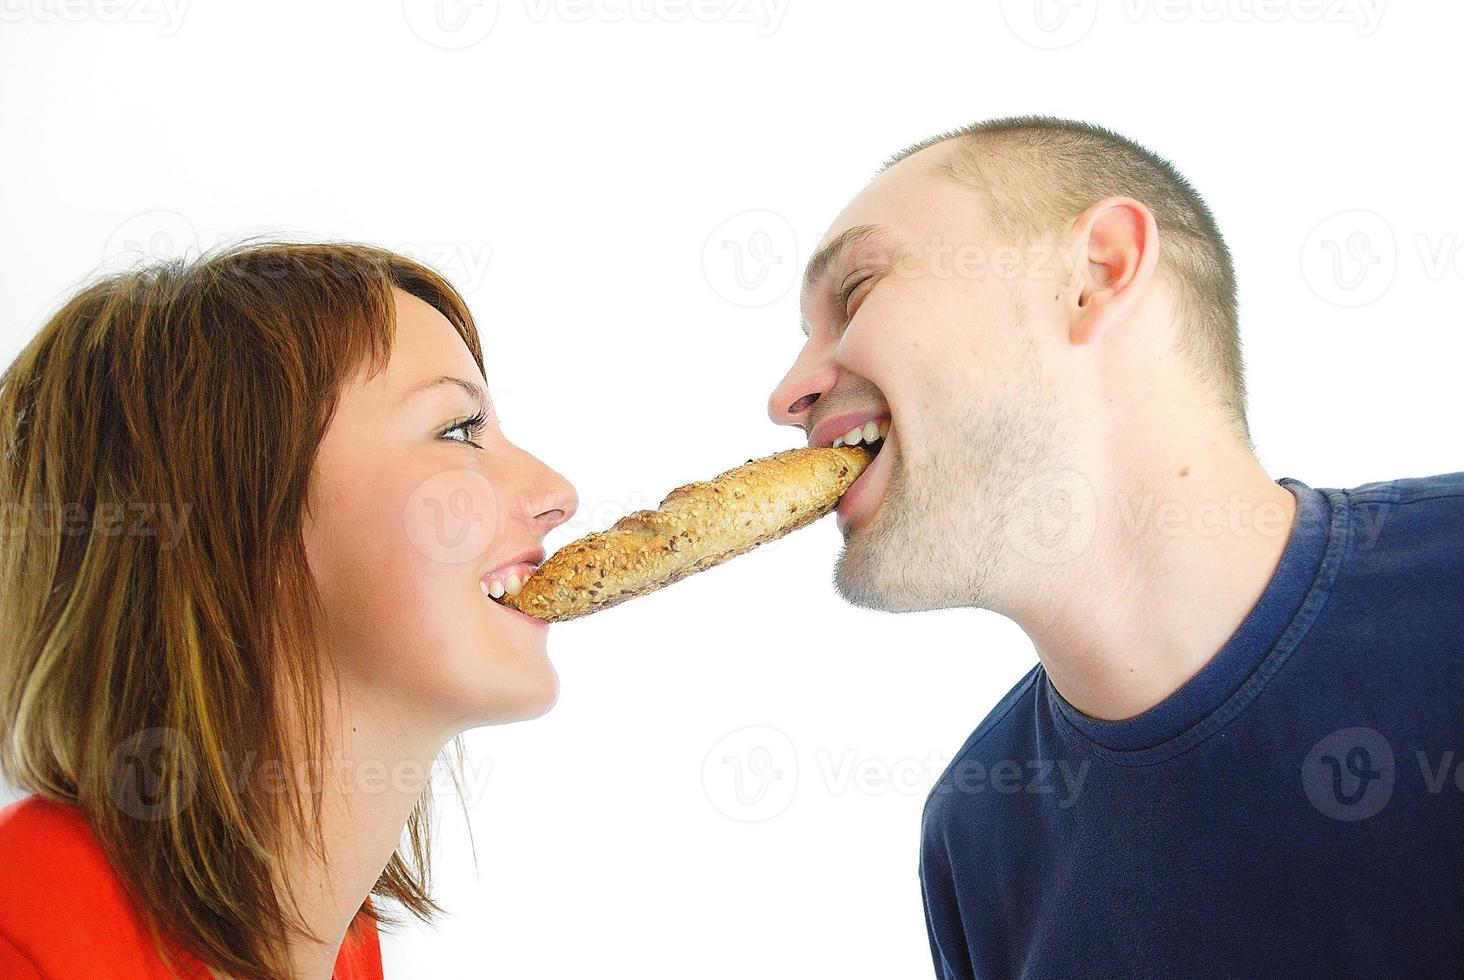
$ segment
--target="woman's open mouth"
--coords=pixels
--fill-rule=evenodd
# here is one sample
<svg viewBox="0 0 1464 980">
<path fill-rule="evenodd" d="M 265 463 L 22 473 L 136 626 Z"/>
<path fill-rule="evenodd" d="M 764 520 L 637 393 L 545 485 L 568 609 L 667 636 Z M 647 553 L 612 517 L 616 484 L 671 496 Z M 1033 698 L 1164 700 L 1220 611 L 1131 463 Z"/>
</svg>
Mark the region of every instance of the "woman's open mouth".
<svg viewBox="0 0 1464 980">
<path fill-rule="evenodd" d="M 480 589 L 483 596 L 505 612 L 538 626 L 548 626 L 545 621 L 529 615 L 506 603 L 498 601 L 504 597 L 517 595 L 522 587 L 538 570 L 538 565 L 542 556 L 533 561 L 517 561 L 485 574 L 480 580 Z"/>
</svg>

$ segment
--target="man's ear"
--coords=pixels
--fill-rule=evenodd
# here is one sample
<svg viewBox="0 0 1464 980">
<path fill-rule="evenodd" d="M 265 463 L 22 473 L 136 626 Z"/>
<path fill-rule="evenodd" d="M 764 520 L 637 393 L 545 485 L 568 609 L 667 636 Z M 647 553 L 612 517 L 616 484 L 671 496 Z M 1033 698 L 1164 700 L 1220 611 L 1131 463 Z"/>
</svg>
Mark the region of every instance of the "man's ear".
<svg viewBox="0 0 1464 980">
<path fill-rule="evenodd" d="M 1153 276 L 1159 254 L 1158 228 L 1151 211 L 1142 203 L 1130 197 L 1111 197 L 1098 201 L 1075 220 L 1069 232 L 1070 254 L 1074 259 L 1066 302 L 1070 315 L 1070 342 L 1076 345 L 1095 343 L 1133 313 Z"/>
</svg>

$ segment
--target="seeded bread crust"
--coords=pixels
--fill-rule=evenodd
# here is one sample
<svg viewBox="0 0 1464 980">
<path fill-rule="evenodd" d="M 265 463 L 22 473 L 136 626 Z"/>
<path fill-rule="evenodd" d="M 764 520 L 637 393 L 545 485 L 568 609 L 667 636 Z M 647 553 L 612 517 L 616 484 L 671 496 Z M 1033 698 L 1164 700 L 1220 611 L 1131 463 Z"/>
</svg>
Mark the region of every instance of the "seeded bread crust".
<svg viewBox="0 0 1464 980">
<path fill-rule="evenodd" d="M 621 518 L 610 528 L 569 543 L 545 560 L 516 596 L 503 596 L 499 601 L 551 623 L 581 617 L 646 594 L 749 551 L 827 515 L 874 457 L 861 447 L 793 449 L 744 464 L 707 481 L 688 484 L 672 490 L 655 511 L 638 511 Z"/>
</svg>

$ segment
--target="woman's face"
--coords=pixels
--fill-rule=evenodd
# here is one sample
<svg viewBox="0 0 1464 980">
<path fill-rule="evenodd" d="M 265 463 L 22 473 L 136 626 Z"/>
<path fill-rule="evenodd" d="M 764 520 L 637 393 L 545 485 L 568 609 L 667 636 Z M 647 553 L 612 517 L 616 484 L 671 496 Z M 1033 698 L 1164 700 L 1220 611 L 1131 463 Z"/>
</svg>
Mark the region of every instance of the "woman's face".
<svg viewBox="0 0 1464 980">
<path fill-rule="evenodd" d="M 474 726 L 534 717 L 550 709 L 558 694 L 558 679 L 546 653 L 547 624 L 487 598 L 483 586 L 543 557 L 542 537 L 577 510 L 576 493 L 566 480 L 504 437 L 472 355 L 449 321 L 428 303 L 395 289 L 397 320 L 395 343 L 387 368 L 368 381 L 364 370 L 345 388 L 317 457 L 305 535 L 310 564 L 326 610 L 330 648 L 354 699 L 438 726 L 445 737 Z"/>
</svg>

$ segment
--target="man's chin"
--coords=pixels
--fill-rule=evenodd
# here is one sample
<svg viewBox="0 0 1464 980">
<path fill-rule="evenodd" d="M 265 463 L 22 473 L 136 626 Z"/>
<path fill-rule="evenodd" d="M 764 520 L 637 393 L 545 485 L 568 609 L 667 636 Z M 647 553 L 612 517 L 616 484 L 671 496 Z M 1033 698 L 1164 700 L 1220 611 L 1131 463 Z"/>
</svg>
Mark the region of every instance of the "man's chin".
<svg viewBox="0 0 1464 980">
<path fill-rule="evenodd" d="M 861 580 L 851 581 L 849 577 L 836 573 L 835 582 L 836 590 L 840 597 L 850 604 L 858 607 L 885 612 L 907 612 L 922 611 L 925 607 L 903 601 L 879 584 Z"/>
<path fill-rule="evenodd" d="M 934 584 L 914 580 L 911 569 L 920 567 L 898 557 L 882 554 L 888 549 L 868 546 L 868 541 L 860 540 L 861 530 L 855 529 L 836 563 L 834 578 L 835 591 L 847 602 L 858 607 L 887 612 L 911 612 L 939 608 L 945 604 L 922 601 L 931 591 Z"/>
</svg>

